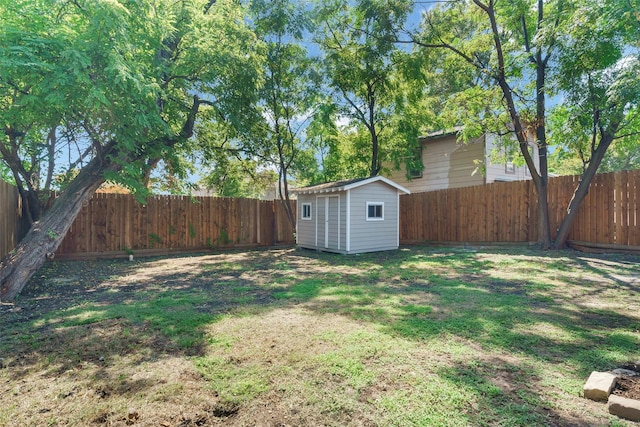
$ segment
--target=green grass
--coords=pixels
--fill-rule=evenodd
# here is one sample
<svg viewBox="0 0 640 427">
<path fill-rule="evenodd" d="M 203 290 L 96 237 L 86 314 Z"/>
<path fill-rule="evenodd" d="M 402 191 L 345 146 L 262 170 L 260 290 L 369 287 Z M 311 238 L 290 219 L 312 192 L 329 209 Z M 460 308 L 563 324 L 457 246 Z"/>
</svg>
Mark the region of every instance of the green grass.
<svg viewBox="0 0 640 427">
<path fill-rule="evenodd" d="M 239 367 L 235 361 L 231 358 L 226 358 L 210 356 L 194 358 L 194 363 L 197 369 L 208 383 L 212 390 L 226 402 L 232 405 L 237 405 L 249 401 L 268 389 L 268 383 L 265 372 L 259 366 L 243 367 Z"/>
<path fill-rule="evenodd" d="M 86 385 L 110 379 L 96 359 L 113 365 L 112 382 L 121 383 L 137 372 L 141 360 L 151 364 L 164 358 L 179 358 L 192 367 L 202 391 L 185 393 L 181 380 L 148 392 L 170 407 L 177 394 L 194 393 L 197 401 L 210 401 L 198 410 L 217 405 L 234 416 L 229 425 L 246 425 L 261 407 L 282 417 L 283 423 L 307 425 L 461 426 L 598 425 L 628 425 L 608 415 L 606 408 L 580 398 L 582 387 L 591 370 L 608 370 L 640 357 L 640 304 L 638 282 L 619 278 L 640 276 L 640 259 L 632 257 L 587 255 L 571 252 L 544 253 L 525 249 L 491 250 L 414 247 L 392 252 L 348 256 L 293 250 L 225 254 L 189 259 L 188 268 L 176 267 L 165 273 L 152 273 L 143 261 L 128 274 L 143 274 L 134 291 L 116 291 L 120 275 L 109 274 L 94 283 L 94 291 L 67 299 L 65 304 L 40 311 L 25 322 L 9 322 L 0 345 L 0 354 L 10 354 L 8 364 L 36 376 L 44 372 L 68 372 L 90 362 L 98 365 Z M 21 415 L 22 408 L 0 396 L 0 424 Z M 17 387 L 24 374 L 11 367 L 0 372 L 8 388 Z M 50 273 L 58 286 L 70 289 L 59 264 L 51 264 Z M 38 292 L 20 298 L 25 311 L 37 309 Z M 57 417 L 64 424 L 65 413 L 44 414 L 36 423 Z M 146 399 L 144 389 L 128 399 Z"/>
</svg>

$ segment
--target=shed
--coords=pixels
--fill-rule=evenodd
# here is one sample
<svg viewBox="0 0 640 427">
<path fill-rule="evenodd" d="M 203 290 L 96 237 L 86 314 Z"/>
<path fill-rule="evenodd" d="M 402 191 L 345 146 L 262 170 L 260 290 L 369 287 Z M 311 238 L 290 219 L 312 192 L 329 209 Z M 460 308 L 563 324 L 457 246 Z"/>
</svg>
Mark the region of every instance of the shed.
<svg viewBox="0 0 640 427">
<path fill-rule="evenodd" d="M 401 193 L 410 193 L 407 189 L 382 176 L 326 183 L 297 189 L 297 218 L 296 243 L 301 247 L 325 251 L 349 254 L 397 249 L 399 245 L 399 197 Z"/>
</svg>

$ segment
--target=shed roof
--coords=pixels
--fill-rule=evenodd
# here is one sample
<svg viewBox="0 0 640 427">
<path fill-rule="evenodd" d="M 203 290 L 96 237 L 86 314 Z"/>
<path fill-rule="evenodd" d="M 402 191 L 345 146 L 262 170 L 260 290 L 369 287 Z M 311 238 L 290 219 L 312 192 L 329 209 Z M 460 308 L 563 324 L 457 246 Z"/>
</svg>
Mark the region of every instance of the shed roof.
<svg viewBox="0 0 640 427">
<path fill-rule="evenodd" d="M 300 194 L 328 193 L 348 190 L 366 185 L 371 183 L 380 181 L 394 188 L 398 191 L 408 194 L 411 192 L 404 187 L 382 176 L 376 176 L 374 177 L 362 178 L 325 183 L 307 187 L 299 188 L 291 191 Z"/>
</svg>

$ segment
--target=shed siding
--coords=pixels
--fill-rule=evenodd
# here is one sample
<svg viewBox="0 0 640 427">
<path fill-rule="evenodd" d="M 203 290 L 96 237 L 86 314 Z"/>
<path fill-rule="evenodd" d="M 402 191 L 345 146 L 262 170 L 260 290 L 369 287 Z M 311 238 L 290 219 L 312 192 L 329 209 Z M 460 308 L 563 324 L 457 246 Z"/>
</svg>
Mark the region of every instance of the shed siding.
<svg viewBox="0 0 640 427">
<path fill-rule="evenodd" d="M 315 247 L 316 208 L 315 195 L 299 195 L 298 200 L 297 231 L 296 238 L 298 245 L 306 247 Z M 311 203 L 311 208 L 312 216 L 311 220 L 302 220 L 302 203 Z"/>
<path fill-rule="evenodd" d="M 315 237 L 316 247 L 319 248 L 325 249 L 326 236 L 327 232 L 326 225 L 326 197 L 316 197 L 317 210 L 316 221 L 316 235 Z"/>
<path fill-rule="evenodd" d="M 376 182 L 369 185 L 350 190 L 351 207 L 350 212 L 351 218 L 350 223 L 351 227 L 350 238 L 350 253 L 397 249 L 397 235 L 398 231 L 397 224 L 398 219 L 397 196 L 397 191 L 380 182 Z M 384 221 L 366 221 L 366 206 L 367 202 L 384 202 Z"/>
<path fill-rule="evenodd" d="M 339 231 L 340 235 L 340 251 L 346 251 L 347 235 L 347 222 L 346 218 L 347 206 L 347 201 L 346 192 L 342 192 L 340 195 L 340 227 Z"/>
<path fill-rule="evenodd" d="M 300 218 L 297 223 L 297 244 L 302 247 L 315 249 L 337 251 L 345 251 L 346 239 L 346 229 L 345 192 L 340 192 L 339 194 L 323 195 L 310 194 L 298 196 L 298 218 Z M 312 220 L 302 220 L 302 203 L 311 203 L 312 216 Z M 327 223 L 326 210 L 327 203 L 329 206 L 329 214 Z"/>
<path fill-rule="evenodd" d="M 300 247 L 325 251 L 343 253 L 356 253 L 385 250 L 398 249 L 399 217 L 399 194 L 397 188 L 382 181 L 373 181 L 361 186 L 357 186 L 345 191 L 329 191 L 298 195 L 299 216 L 297 234 L 297 242 Z M 367 221 L 367 202 L 376 202 L 384 204 L 383 212 L 384 220 Z M 312 220 L 302 220 L 302 206 L 307 203 L 311 203 Z"/>
<path fill-rule="evenodd" d="M 340 209 L 339 196 L 337 197 L 328 197 L 327 199 L 329 208 L 328 223 L 328 229 L 327 238 L 328 236 L 327 248 L 337 250 L 341 249 L 340 244 L 341 242 L 339 236 L 340 218 L 339 207 Z"/>
</svg>

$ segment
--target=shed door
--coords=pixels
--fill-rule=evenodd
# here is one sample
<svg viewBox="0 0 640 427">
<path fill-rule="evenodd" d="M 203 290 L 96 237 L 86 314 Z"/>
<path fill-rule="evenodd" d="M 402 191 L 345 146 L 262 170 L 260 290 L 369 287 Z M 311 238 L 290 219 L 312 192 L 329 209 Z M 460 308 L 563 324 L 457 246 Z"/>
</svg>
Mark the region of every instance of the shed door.
<svg viewBox="0 0 640 427">
<path fill-rule="evenodd" d="M 317 238 L 318 246 L 329 249 L 340 249 L 340 238 L 339 233 L 340 221 L 339 208 L 340 210 L 339 196 L 325 196 L 318 197 L 316 206 L 318 210 L 316 217 L 317 219 Z"/>
</svg>

